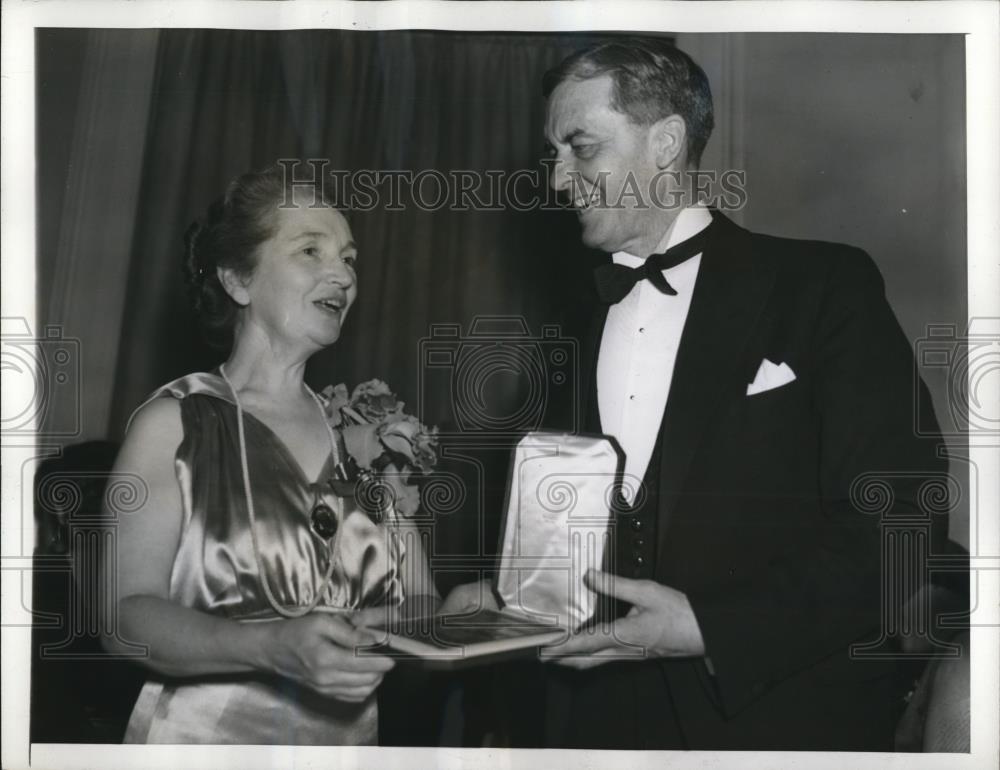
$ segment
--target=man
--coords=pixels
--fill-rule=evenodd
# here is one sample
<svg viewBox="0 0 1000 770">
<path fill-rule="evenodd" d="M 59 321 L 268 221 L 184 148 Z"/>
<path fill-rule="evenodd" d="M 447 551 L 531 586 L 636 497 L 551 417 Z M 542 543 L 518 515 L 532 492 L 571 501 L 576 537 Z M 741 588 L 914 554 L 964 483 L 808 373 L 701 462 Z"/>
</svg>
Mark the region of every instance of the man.
<svg viewBox="0 0 1000 770">
<path fill-rule="evenodd" d="M 915 496 L 922 481 L 946 470 L 934 443 L 916 440 L 913 429 L 916 397 L 912 351 L 887 303 L 880 273 L 866 253 L 838 244 L 787 240 L 749 233 L 696 200 L 692 177 L 714 124 L 707 77 L 690 58 L 662 40 L 630 40 L 597 45 L 572 56 L 545 75 L 546 135 L 554 161 L 552 182 L 576 207 L 585 244 L 613 255 L 597 272 L 598 306 L 587 382 L 586 429 L 616 436 L 626 455 L 625 476 L 643 481 L 617 519 L 606 571 L 588 574 L 589 586 L 629 609 L 603 630 L 581 632 L 547 655 L 545 745 L 588 748 L 890 750 L 903 699 L 892 662 L 852 657 L 850 647 L 879 636 L 883 572 L 879 515 L 857 509 L 857 483 L 873 472 L 890 479 L 893 514 L 922 515 Z M 933 522 L 937 536 L 947 531 L 946 515 Z"/>
</svg>

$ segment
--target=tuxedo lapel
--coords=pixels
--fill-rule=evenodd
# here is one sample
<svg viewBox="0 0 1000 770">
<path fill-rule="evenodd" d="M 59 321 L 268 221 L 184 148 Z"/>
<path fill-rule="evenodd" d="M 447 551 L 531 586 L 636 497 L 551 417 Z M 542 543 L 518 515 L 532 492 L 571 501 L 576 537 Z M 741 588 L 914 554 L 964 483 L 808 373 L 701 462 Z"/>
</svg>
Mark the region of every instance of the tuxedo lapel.
<svg viewBox="0 0 1000 770">
<path fill-rule="evenodd" d="M 665 527 L 699 442 L 712 418 L 718 399 L 728 391 L 746 386 L 746 375 L 740 366 L 745 348 L 761 315 L 774 283 L 775 273 L 773 264 L 766 254 L 753 254 L 752 235 L 713 210 L 715 230 L 703 254 L 688 315 L 680 343 L 662 425 L 663 437 L 660 477 L 660 526 Z M 664 537 L 660 536 L 657 563 L 662 564 Z"/>
</svg>

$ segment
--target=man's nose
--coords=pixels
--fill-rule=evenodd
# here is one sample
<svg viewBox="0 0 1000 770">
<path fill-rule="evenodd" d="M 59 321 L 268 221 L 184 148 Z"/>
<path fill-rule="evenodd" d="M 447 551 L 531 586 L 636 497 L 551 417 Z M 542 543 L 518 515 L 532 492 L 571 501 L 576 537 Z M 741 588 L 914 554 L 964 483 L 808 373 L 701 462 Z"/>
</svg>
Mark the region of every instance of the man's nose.
<svg viewBox="0 0 1000 770">
<path fill-rule="evenodd" d="M 564 192 L 569 190 L 571 179 L 569 164 L 567 160 L 556 158 L 551 159 L 551 170 L 549 180 L 550 186 L 557 192 Z"/>
</svg>

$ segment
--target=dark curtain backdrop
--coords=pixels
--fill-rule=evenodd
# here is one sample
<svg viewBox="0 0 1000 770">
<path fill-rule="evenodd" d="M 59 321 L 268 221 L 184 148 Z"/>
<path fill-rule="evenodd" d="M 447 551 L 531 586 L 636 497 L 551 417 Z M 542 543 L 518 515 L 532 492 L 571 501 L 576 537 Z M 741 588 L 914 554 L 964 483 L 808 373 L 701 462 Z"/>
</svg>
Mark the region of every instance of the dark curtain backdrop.
<svg viewBox="0 0 1000 770">
<path fill-rule="evenodd" d="M 235 174 L 288 157 L 328 159 L 330 170 L 540 170 L 543 102 L 538 81 L 542 72 L 584 41 L 580 36 L 454 35 L 426 32 L 357 33 L 336 31 L 265 32 L 202 30 L 161 31 L 151 110 L 117 368 L 113 384 L 112 435 L 119 436 L 130 411 L 157 385 L 192 370 L 216 364 L 219 356 L 202 345 L 186 302 L 180 271 L 183 232 Z M 533 332 L 544 322 L 561 322 L 580 270 L 570 270 L 568 282 L 559 278 L 582 252 L 572 216 L 550 212 L 420 210 L 408 205 L 404 210 L 356 212 L 351 221 L 360 250 L 359 295 L 339 344 L 316 360 L 309 376 L 314 385 L 382 376 L 408 401 L 415 397 L 420 366 L 417 343 L 433 323 L 460 323 L 464 330 L 475 316 L 489 314 L 524 316 Z M 425 417 L 435 422 L 448 421 L 450 407 L 442 398 Z"/>
<path fill-rule="evenodd" d="M 130 413 L 154 387 L 191 371 L 212 368 L 224 357 L 204 344 L 189 306 L 181 272 L 182 234 L 235 175 L 288 157 L 328 160 L 327 170 L 404 170 L 537 171 L 541 179 L 543 102 L 539 76 L 571 51 L 595 38 L 576 35 L 455 34 L 419 32 L 160 30 L 130 256 L 116 367 L 105 382 L 111 393 L 109 436 L 118 440 Z M 386 380 L 425 422 L 454 430 L 454 396 L 447 387 L 425 388 L 418 404 L 418 379 L 424 371 L 419 342 L 434 324 L 457 324 L 466 332 L 477 315 L 521 317 L 533 335 L 544 325 L 558 324 L 566 337 L 578 337 L 582 320 L 573 313 L 589 272 L 578 264 L 593 257 L 581 246 L 575 217 L 564 212 L 425 210 L 409 205 L 391 212 L 383 206 L 350 214 L 359 253 L 359 296 L 338 344 L 313 359 L 307 377 L 316 388 L 343 381 L 350 386 L 375 376 Z M 511 442 L 502 438 L 473 448 L 445 444 L 440 468 L 451 482 L 445 514 L 435 520 L 431 552 L 436 557 L 461 556 L 488 567 L 496 546 Z M 510 415 L 526 397 L 524 377 L 500 371 L 483 385 L 489 414 Z M 472 572 L 440 572 L 440 588 L 477 576 Z M 542 195 L 529 182 L 518 185 L 519 196 Z M 314 170 L 304 165 L 298 174 L 310 177 Z"/>
</svg>

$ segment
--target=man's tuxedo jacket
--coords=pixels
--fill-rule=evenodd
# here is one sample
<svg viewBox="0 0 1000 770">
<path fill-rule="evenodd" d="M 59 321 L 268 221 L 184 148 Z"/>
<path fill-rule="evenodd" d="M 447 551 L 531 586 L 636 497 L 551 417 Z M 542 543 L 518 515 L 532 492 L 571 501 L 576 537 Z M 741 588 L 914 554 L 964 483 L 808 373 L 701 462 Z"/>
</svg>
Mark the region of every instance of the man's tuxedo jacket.
<svg viewBox="0 0 1000 770">
<path fill-rule="evenodd" d="M 892 532 L 911 532 L 912 542 L 901 550 L 918 559 L 947 537 L 947 513 L 936 513 L 926 503 L 943 485 L 948 463 L 938 456 L 938 441 L 917 437 L 915 424 L 936 425 L 928 393 L 916 373 L 912 350 L 886 300 L 882 277 L 868 254 L 840 244 L 785 239 L 752 234 L 714 211 L 713 233 L 704 251 L 661 426 L 661 463 L 645 477 L 659 485 L 659 502 L 653 580 L 686 593 L 698 620 L 713 674 L 703 659 L 657 660 L 683 747 L 712 749 L 797 748 L 892 749 L 891 715 L 899 697 L 889 662 L 850 655 L 852 644 L 882 638 L 883 617 L 895 613 L 898 599 L 886 598 L 894 582 L 904 581 Z M 596 404 L 596 358 L 606 310 L 595 304 L 593 334 L 582 346 L 584 428 L 600 433 Z M 790 366 L 796 378 L 786 385 L 748 396 L 747 390 L 763 360 Z M 649 720 L 670 719 L 671 715 L 652 713 Z"/>
</svg>

